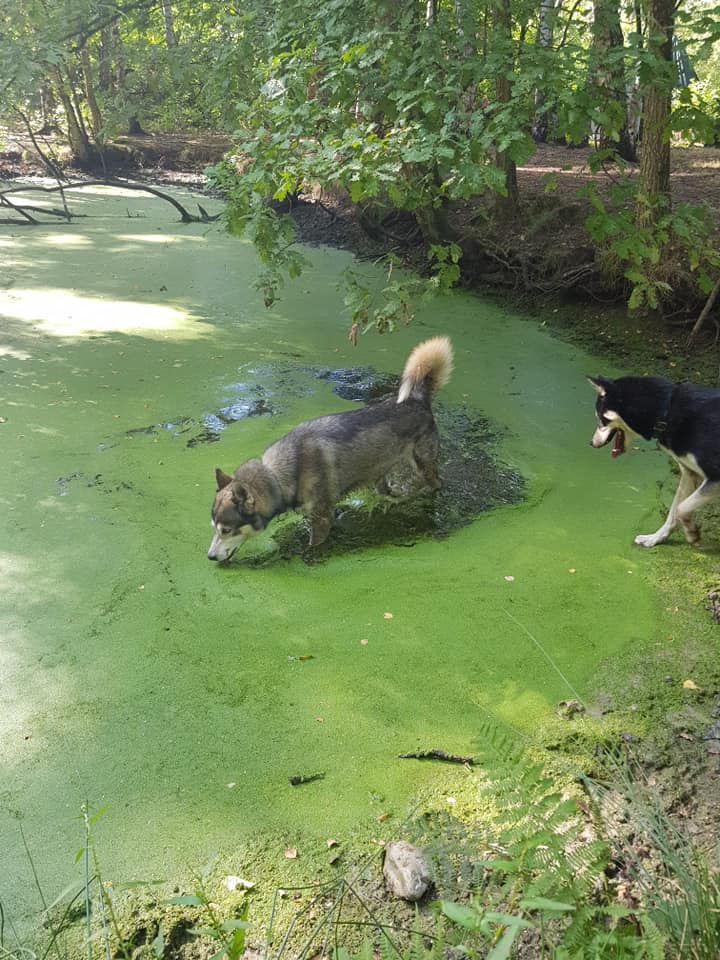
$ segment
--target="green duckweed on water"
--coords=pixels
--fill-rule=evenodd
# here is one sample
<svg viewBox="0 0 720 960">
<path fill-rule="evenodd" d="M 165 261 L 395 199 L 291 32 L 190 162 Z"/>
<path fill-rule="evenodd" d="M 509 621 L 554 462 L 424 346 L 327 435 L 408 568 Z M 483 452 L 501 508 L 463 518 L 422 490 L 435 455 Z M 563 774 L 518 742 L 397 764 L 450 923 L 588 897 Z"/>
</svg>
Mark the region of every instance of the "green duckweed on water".
<svg viewBox="0 0 720 960">
<path fill-rule="evenodd" d="M 631 546 L 634 534 L 655 528 L 661 507 L 656 481 L 668 474 L 664 459 L 647 445 L 617 462 L 590 447 L 594 400 L 584 374 L 599 372 L 600 363 L 511 312 L 462 293 L 439 300 L 393 337 L 365 336 L 352 348 L 337 282 L 349 256 L 325 248 L 307 251 L 314 267 L 268 312 L 252 286 L 257 264 L 250 245 L 227 236 L 220 225 L 181 225 L 161 201 L 96 188 L 71 200 L 86 218 L 46 227 L 1 227 L 0 412 L 2 534 L 0 777 L 0 899 L 18 924 L 40 909 L 20 824 L 49 898 L 80 877 L 81 804 L 108 808 L 95 829 L 105 876 L 115 881 L 173 877 L 219 857 L 238 874 L 251 873 L 258 848 L 277 869 L 278 883 L 300 882 L 324 841 L 389 837 L 423 795 L 445 804 L 436 766 L 397 759 L 400 753 L 437 748 L 469 755 L 488 719 L 528 737 L 570 696 L 590 697 L 603 684 L 605 665 L 663 634 L 662 600 L 648 575 L 653 557 Z M 438 332 L 452 337 L 455 373 L 437 402 L 450 482 L 438 499 L 398 514 L 360 494 L 341 507 L 340 523 L 317 562 L 308 562 L 300 518 L 282 518 L 226 567 L 207 562 L 215 466 L 230 471 L 303 419 L 354 405 L 337 382 L 393 382 L 414 343 Z M 290 776 L 324 774 L 295 789 Z"/>
</svg>

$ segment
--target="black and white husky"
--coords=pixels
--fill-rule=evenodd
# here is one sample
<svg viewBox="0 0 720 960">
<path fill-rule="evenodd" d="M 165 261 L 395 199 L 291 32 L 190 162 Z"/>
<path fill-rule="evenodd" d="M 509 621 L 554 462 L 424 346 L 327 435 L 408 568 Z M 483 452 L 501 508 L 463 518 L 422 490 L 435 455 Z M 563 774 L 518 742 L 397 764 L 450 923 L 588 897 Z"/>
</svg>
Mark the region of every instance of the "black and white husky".
<svg viewBox="0 0 720 960">
<path fill-rule="evenodd" d="M 613 379 L 599 376 L 587 378 L 597 392 L 596 411 L 598 426 L 591 440 L 592 447 L 600 448 L 613 440 L 612 457 L 625 453 L 628 439 L 635 438 L 656 439 L 661 447 L 676 461 L 680 469 L 680 481 L 665 522 L 655 533 L 636 536 L 635 543 L 650 548 L 666 540 L 680 524 L 690 544 L 699 543 L 700 533 L 693 519 L 693 511 L 720 496 L 720 390 L 687 384 L 677 384 L 664 378 L 632 376 Z"/>
</svg>

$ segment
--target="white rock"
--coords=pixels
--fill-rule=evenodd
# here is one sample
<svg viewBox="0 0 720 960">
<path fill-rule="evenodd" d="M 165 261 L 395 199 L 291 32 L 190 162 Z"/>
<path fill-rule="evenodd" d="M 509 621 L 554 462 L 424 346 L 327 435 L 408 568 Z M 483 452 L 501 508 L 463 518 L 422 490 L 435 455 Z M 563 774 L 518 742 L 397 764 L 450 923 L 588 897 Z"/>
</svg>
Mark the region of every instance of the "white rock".
<svg viewBox="0 0 720 960">
<path fill-rule="evenodd" d="M 430 871 L 422 850 L 406 841 L 392 841 L 386 845 L 383 872 L 388 889 L 398 897 L 408 901 L 417 901 L 426 893 L 431 881 Z"/>
</svg>

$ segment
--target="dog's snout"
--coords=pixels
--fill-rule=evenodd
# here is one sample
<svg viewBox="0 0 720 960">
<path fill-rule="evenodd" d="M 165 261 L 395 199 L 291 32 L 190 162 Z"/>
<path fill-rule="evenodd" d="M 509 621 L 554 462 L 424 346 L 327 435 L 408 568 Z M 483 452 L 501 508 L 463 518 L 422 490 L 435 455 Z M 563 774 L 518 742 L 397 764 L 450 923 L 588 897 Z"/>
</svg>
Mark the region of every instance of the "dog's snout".
<svg viewBox="0 0 720 960">
<path fill-rule="evenodd" d="M 217 561 L 218 557 L 213 553 L 212 552 L 208 552 L 208 559 L 212 561 Z"/>
</svg>

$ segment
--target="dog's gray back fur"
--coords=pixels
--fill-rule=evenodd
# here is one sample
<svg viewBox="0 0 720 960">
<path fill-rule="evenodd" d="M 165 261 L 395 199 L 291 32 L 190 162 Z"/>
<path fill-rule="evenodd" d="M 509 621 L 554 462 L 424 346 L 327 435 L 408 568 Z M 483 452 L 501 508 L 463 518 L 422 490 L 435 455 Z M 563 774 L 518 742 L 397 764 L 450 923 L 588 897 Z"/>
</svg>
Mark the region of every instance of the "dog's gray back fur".
<svg viewBox="0 0 720 960">
<path fill-rule="evenodd" d="M 324 487 L 324 492 L 333 502 L 353 488 L 375 484 L 388 474 L 399 461 L 411 461 L 414 447 L 423 438 L 437 433 L 433 416 L 429 404 L 411 398 L 402 404 L 397 404 L 395 395 L 360 409 L 324 416 L 303 423 L 271 445 L 263 454 L 262 461 L 272 472 L 280 485 L 286 507 L 297 507 L 305 503 L 312 488 Z M 303 470 L 297 470 L 300 462 Z"/>
</svg>

